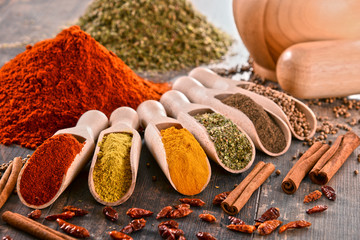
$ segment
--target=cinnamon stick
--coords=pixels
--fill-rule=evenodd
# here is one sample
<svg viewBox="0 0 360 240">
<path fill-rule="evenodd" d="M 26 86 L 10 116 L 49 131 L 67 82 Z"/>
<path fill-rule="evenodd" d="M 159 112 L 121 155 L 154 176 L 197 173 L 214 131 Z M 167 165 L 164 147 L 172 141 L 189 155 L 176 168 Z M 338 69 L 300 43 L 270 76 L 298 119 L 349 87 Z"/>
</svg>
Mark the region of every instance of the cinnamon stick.
<svg viewBox="0 0 360 240">
<path fill-rule="evenodd" d="M 233 215 L 237 214 L 244 206 L 250 198 L 253 193 L 261 186 L 272 173 L 275 169 L 275 166 L 271 163 L 265 163 L 260 161 L 253 169 L 248 175 L 229 195 L 221 204 L 222 209 L 228 214 Z"/>
<path fill-rule="evenodd" d="M 323 144 L 320 142 L 315 142 L 301 157 L 295 164 L 288 173 L 285 177 L 283 181 L 281 186 L 284 192 L 288 194 L 292 194 L 296 192 L 300 184 L 303 179 L 309 172 L 318 161 L 321 157 L 330 147 L 328 144 Z"/>
<path fill-rule="evenodd" d="M 3 190 L 7 182 L 12 170 L 13 163 L 11 163 L 6 170 L 1 178 L 0 183 L 0 193 Z"/>
<path fill-rule="evenodd" d="M 13 191 L 16 185 L 17 179 L 19 174 L 22 167 L 22 159 L 19 157 L 15 157 L 12 163 L 11 172 L 11 173 L 7 180 L 5 185 L 0 194 L 0 208 L 3 206 Z"/>
<path fill-rule="evenodd" d="M 55 230 L 48 227 L 22 215 L 8 211 L 5 211 L 2 215 L 2 219 L 7 223 L 12 226 L 30 234 L 40 239 L 49 240 L 75 240 L 75 238 L 73 238 Z"/>
<path fill-rule="evenodd" d="M 360 144 L 360 139 L 353 131 L 349 131 L 344 135 L 339 136 L 331 147 L 321 158 L 312 169 L 309 174 L 311 181 L 317 184 L 323 185 L 329 182 L 330 180 L 345 162 L 351 154 Z"/>
</svg>

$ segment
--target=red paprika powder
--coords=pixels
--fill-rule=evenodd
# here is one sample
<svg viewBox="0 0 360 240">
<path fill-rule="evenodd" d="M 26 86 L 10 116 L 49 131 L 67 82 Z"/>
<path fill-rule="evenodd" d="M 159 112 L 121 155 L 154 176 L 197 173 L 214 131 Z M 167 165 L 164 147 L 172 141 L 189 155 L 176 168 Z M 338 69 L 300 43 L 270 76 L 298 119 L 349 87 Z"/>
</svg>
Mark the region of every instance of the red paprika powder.
<svg viewBox="0 0 360 240">
<path fill-rule="evenodd" d="M 149 99 L 158 100 L 162 94 L 170 88 L 167 83 L 157 84 L 143 79 L 136 75 L 121 59 L 94 40 L 90 35 L 80 30 L 79 26 L 73 26 L 59 33 L 55 38 L 42 41 L 37 43 L 33 46 L 27 46 L 26 50 L 4 65 L 0 70 L 0 144 L 19 144 L 25 147 L 34 148 L 38 146 L 46 139 L 52 136 L 57 130 L 74 126 L 81 115 L 88 110 L 95 109 L 102 111 L 109 117 L 112 111 L 121 106 L 128 106 L 135 109 L 142 102 Z"/>
<path fill-rule="evenodd" d="M 61 134 L 59 135 L 55 135 L 44 141 L 42 145 L 37 148 L 30 158 L 26 167 L 23 172 L 20 182 L 20 193 L 24 200 L 29 204 L 39 206 L 37 205 L 42 205 L 50 201 L 56 194 L 60 188 L 64 176 L 78 153 L 80 153 L 85 143 L 80 143 L 72 134 Z"/>
</svg>

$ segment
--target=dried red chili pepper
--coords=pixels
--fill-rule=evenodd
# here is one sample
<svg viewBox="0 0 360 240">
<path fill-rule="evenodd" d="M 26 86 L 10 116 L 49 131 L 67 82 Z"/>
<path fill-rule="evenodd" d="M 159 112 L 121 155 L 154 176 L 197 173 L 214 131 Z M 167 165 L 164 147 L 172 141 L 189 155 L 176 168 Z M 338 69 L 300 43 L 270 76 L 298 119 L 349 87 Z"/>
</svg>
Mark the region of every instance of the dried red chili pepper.
<svg viewBox="0 0 360 240">
<path fill-rule="evenodd" d="M 27 217 L 34 220 L 39 219 L 42 213 L 40 209 L 36 209 L 29 213 Z"/>
<path fill-rule="evenodd" d="M 103 215 L 104 213 L 105 217 L 114 222 L 118 220 L 118 216 L 119 217 L 117 212 L 113 208 L 109 206 L 105 206 L 103 210 Z"/>
<path fill-rule="evenodd" d="M 244 225 L 246 224 L 240 225 L 232 225 L 232 224 L 227 226 L 228 229 L 240 232 L 247 233 L 253 233 L 256 229 L 256 227 L 251 225 Z"/>
<path fill-rule="evenodd" d="M 133 238 L 129 236 L 124 233 L 116 231 L 113 231 L 109 232 L 109 234 L 112 239 L 119 240 L 133 240 Z"/>
<path fill-rule="evenodd" d="M 186 216 L 192 213 L 193 211 L 191 209 L 187 208 L 178 208 L 180 209 L 176 209 L 171 212 L 170 213 L 168 217 L 171 218 L 181 218 Z"/>
<path fill-rule="evenodd" d="M 80 208 L 72 206 L 67 206 L 63 207 L 63 211 L 62 209 L 63 212 L 70 211 L 75 213 L 75 216 L 83 216 L 88 214 L 89 212 Z"/>
<path fill-rule="evenodd" d="M 216 220 L 215 216 L 214 216 L 210 214 L 200 214 L 199 217 L 201 220 L 208 222 L 215 222 Z"/>
<path fill-rule="evenodd" d="M 139 218 L 151 216 L 154 213 L 152 212 L 151 211 L 139 208 L 131 208 L 125 213 L 129 216 L 133 218 Z"/>
<path fill-rule="evenodd" d="M 230 225 L 244 225 L 245 223 L 245 222 L 238 218 L 231 216 L 228 217 L 228 218 L 230 222 Z"/>
<path fill-rule="evenodd" d="M 276 219 L 280 216 L 280 212 L 278 208 L 272 207 L 270 208 L 262 214 L 260 218 L 259 218 L 254 221 L 262 223 L 269 220 L 273 220 Z"/>
<path fill-rule="evenodd" d="M 200 240 L 218 240 L 210 234 L 211 233 L 205 232 L 198 232 L 196 235 L 196 237 Z"/>
<path fill-rule="evenodd" d="M 306 212 L 307 214 L 311 214 L 319 212 L 322 212 L 328 209 L 329 208 L 325 205 L 316 205 L 318 206 L 314 206 L 313 208 L 307 210 Z"/>
<path fill-rule="evenodd" d="M 132 221 L 120 231 L 126 234 L 131 234 L 133 232 L 138 231 L 145 227 L 146 225 L 146 220 L 142 218 L 140 219 L 136 219 Z"/>
<path fill-rule="evenodd" d="M 58 222 L 60 228 L 65 232 L 75 237 L 80 238 L 85 238 L 90 236 L 90 235 L 87 229 L 84 228 L 67 222 L 59 218 L 55 220 Z"/>
<path fill-rule="evenodd" d="M 12 240 L 12 238 L 11 237 L 7 235 L 8 236 L 5 236 L 1 239 L 4 240 Z"/>
<path fill-rule="evenodd" d="M 185 240 L 187 239 L 183 236 L 179 236 L 177 240 Z"/>
<path fill-rule="evenodd" d="M 296 221 L 290 222 L 280 227 L 279 232 L 280 233 L 281 233 L 289 229 L 299 228 L 303 228 L 311 226 L 311 223 L 304 220 L 300 220 Z"/>
<path fill-rule="evenodd" d="M 273 232 L 276 228 L 282 224 L 282 221 L 274 219 L 275 220 L 269 220 L 262 223 L 258 226 L 258 233 L 261 235 L 267 235 Z"/>
<path fill-rule="evenodd" d="M 174 220 L 170 220 L 162 222 L 157 226 L 164 225 L 170 228 L 178 228 L 179 226 L 179 224 Z"/>
<path fill-rule="evenodd" d="M 175 205 L 174 207 L 175 209 L 182 208 L 190 208 L 190 204 L 182 203 L 184 204 Z"/>
<path fill-rule="evenodd" d="M 205 202 L 200 199 L 196 199 L 182 198 L 184 199 L 179 199 L 180 202 L 188 204 L 191 206 L 197 207 L 200 206 L 204 206 L 205 204 Z"/>
<path fill-rule="evenodd" d="M 324 195 L 330 200 L 334 201 L 336 199 L 336 195 L 335 191 L 332 187 L 324 185 L 324 186 L 321 187 L 321 190 Z"/>
<path fill-rule="evenodd" d="M 167 239 L 175 239 L 183 235 L 185 235 L 184 234 L 183 230 L 176 228 L 169 228 L 168 226 L 164 225 L 159 225 L 158 228 L 159 232 L 161 237 Z"/>
<path fill-rule="evenodd" d="M 224 192 L 219 194 L 214 197 L 213 202 L 214 205 L 221 205 L 221 204 L 227 197 L 231 192 L 232 191 L 227 191 L 229 192 Z"/>
<path fill-rule="evenodd" d="M 316 190 L 312 192 L 304 197 L 304 201 L 302 202 L 307 203 L 318 200 L 322 195 L 322 193 L 318 190 Z"/>
<path fill-rule="evenodd" d="M 156 219 L 164 218 L 168 216 L 173 209 L 173 207 L 171 206 L 167 206 L 165 207 L 157 214 Z"/>
<path fill-rule="evenodd" d="M 58 219 L 62 219 L 65 220 L 70 219 L 75 216 L 75 213 L 74 212 L 66 211 L 68 212 L 64 212 L 60 214 L 50 215 L 44 218 L 49 221 L 54 221 Z"/>
</svg>

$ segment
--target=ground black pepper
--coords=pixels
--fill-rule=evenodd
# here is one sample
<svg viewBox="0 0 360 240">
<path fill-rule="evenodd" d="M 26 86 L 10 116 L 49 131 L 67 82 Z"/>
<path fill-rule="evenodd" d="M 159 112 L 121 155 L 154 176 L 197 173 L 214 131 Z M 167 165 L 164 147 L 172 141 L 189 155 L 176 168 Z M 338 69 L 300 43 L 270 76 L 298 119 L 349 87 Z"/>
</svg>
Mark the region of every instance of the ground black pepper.
<svg viewBox="0 0 360 240">
<path fill-rule="evenodd" d="M 261 106 L 255 102 L 249 97 L 240 93 L 236 93 L 220 101 L 225 104 L 235 108 L 241 111 L 252 121 L 254 125 L 260 140 L 266 149 L 274 153 L 281 152 L 286 146 L 286 142 L 284 134 L 279 127 L 274 121 L 265 111 L 262 106 Z"/>
</svg>

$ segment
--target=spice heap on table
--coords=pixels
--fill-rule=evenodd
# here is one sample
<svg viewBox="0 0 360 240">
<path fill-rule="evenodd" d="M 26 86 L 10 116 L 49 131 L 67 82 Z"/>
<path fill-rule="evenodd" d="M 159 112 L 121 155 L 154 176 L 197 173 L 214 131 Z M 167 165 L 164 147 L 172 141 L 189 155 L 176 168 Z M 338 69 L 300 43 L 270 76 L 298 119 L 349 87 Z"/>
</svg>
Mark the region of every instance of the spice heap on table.
<svg viewBox="0 0 360 240">
<path fill-rule="evenodd" d="M 42 41 L 37 43 L 33 46 L 28 46 L 25 52 L 21 53 L 4 65 L 0 70 L 0 134 L 0 143 L 7 145 L 13 143 L 29 148 L 34 148 L 38 146 L 46 139 L 52 136 L 57 130 L 73 126 L 81 115 L 86 111 L 92 109 L 97 109 L 108 115 L 117 108 L 121 106 L 128 106 L 135 108 L 142 102 L 149 99 L 159 99 L 162 93 L 169 89 L 168 83 L 156 84 L 145 80 L 136 75 L 121 59 L 98 43 L 88 34 L 80 30 L 79 26 L 72 26 L 58 34 L 55 38 Z"/>
<path fill-rule="evenodd" d="M 230 37 L 212 25 L 198 12 L 196 12 L 189 1 L 185 0 L 154 0 L 150 1 L 134 0 L 130 1 L 122 0 L 96 0 L 90 6 L 87 11 L 80 19 L 79 24 L 83 30 L 88 32 L 93 37 L 107 48 L 111 50 L 126 62 L 129 66 L 137 71 L 159 71 L 178 70 L 199 65 L 202 63 L 208 63 L 212 60 L 220 59 L 226 52 L 231 43 Z"/>
</svg>

